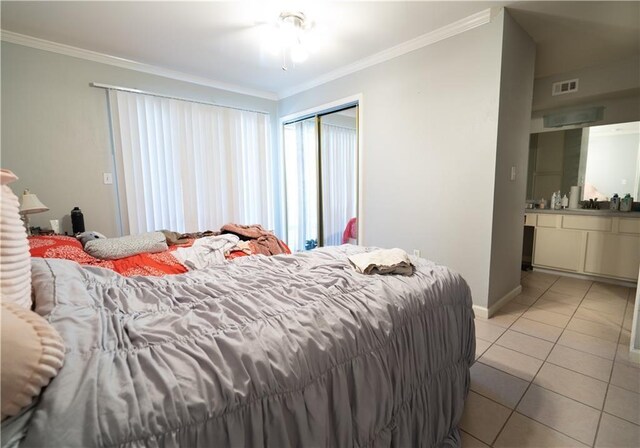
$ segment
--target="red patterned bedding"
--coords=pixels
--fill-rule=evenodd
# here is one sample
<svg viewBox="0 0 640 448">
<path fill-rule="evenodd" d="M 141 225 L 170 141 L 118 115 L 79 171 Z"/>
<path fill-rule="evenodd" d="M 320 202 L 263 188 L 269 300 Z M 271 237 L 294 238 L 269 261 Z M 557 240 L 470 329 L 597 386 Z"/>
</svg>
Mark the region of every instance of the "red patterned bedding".
<svg viewBox="0 0 640 448">
<path fill-rule="evenodd" d="M 85 252 L 81 244 L 76 238 L 68 236 L 48 235 L 50 236 L 29 236 L 30 252 L 32 257 L 68 259 L 83 265 L 95 266 L 110 269 L 124 276 L 159 276 L 184 273 L 189 270 L 177 260 L 171 253 L 181 247 L 187 247 L 193 244 L 194 240 L 178 246 L 170 246 L 168 251 L 157 253 L 145 253 L 114 260 L 103 260 L 94 257 Z M 225 257 L 229 260 L 249 255 L 240 250 L 234 250 Z M 289 254 L 291 252 L 284 242 L 280 242 Z M 254 249 L 252 253 L 260 253 Z"/>
<path fill-rule="evenodd" d="M 67 259 L 85 265 L 107 268 L 126 276 L 142 275 L 147 276 L 158 276 L 184 273 L 188 270 L 172 256 L 171 252 L 180 247 L 184 247 L 191 244 L 170 247 L 168 251 L 153 254 L 149 253 L 140 254 L 115 260 L 103 260 L 95 258 L 84 251 L 82 245 L 76 238 L 67 236 L 33 236 L 29 238 L 31 257 Z"/>
</svg>

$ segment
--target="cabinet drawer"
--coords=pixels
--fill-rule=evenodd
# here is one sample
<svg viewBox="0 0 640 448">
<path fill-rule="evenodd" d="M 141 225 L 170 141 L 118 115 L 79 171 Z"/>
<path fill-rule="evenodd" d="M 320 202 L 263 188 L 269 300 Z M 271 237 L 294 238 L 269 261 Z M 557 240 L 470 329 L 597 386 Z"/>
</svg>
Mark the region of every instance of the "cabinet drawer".
<svg viewBox="0 0 640 448">
<path fill-rule="evenodd" d="M 582 232 L 565 230 L 552 228 L 541 228 L 539 225 L 536 229 L 534 259 L 534 265 L 538 265 L 573 271 L 577 271 L 579 267 L 579 261 L 582 244 Z"/>
<path fill-rule="evenodd" d="M 563 220 L 562 227 L 568 229 L 584 230 L 603 231 L 607 232 L 611 231 L 612 226 L 612 222 L 611 218 L 607 217 L 584 216 L 568 215 L 564 215 Z"/>
<path fill-rule="evenodd" d="M 638 277 L 638 272 L 640 265 L 640 236 L 624 235 L 595 232 L 588 232 L 587 237 L 587 243 L 585 259 L 585 272 L 622 278 L 636 281 Z"/>
<path fill-rule="evenodd" d="M 525 226 L 534 226 L 535 228 L 537 221 L 537 214 L 531 213 L 526 213 L 525 216 Z"/>
<path fill-rule="evenodd" d="M 640 218 L 619 218 L 619 232 L 622 233 L 640 234 Z"/>
<path fill-rule="evenodd" d="M 554 228 L 556 227 L 557 221 L 560 216 L 561 215 L 553 215 L 539 214 L 538 217 L 537 222 L 537 226 Z"/>
</svg>

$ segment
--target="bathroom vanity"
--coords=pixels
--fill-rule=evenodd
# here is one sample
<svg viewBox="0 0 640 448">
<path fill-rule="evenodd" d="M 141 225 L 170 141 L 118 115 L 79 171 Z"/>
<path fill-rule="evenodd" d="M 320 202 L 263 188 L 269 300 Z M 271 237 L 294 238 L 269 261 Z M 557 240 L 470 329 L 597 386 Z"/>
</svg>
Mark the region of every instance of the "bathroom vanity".
<svg viewBox="0 0 640 448">
<path fill-rule="evenodd" d="M 607 210 L 542 210 L 534 209 L 525 211 L 525 226 L 533 226 L 534 236 L 532 264 L 534 268 L 548 269 L 636 283 L 638 279 L 640 263 L 640 212 L 614 212 Z"/>
</svg>

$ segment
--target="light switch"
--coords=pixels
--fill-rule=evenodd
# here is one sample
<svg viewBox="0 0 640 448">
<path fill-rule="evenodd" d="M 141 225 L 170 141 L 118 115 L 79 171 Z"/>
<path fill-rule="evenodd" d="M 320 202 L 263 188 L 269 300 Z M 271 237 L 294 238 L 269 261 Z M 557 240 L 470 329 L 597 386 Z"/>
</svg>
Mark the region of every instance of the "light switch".
<svg viewBox="0 0 640 448">
<path fill-rule="evenodd" d="M 103 173 L 103 182 L 105 185 L 109 185 L 113 184 L 113 177 L 112 173 Z"/>
<path fill-rule="evenodd" d="M 516 179 L 516 167 L 512 165 L 510 175 L 510 179 L 511 181 L 515 181 Z"/>
</svg>

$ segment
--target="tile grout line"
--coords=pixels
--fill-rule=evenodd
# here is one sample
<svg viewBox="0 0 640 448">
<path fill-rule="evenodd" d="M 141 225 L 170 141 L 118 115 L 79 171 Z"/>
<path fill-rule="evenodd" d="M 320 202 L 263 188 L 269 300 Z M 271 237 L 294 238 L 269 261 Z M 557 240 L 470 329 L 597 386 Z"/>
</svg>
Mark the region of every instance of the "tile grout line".
<svg viewBox="0 0 640 448">
<path fill-rule="evenodd" d="M 503 327 L 495 324 L 491 324 L 490 319 L 486 319 L 486 323 L 495 327 L 506 330 L 493 342 L 489 341 L 485 339 L 477 338 L 489 343 L 491 345 L 496 344 L 503 348 L 507 348 L 522 354 L 532 357 L 536 359 L 540 359 L 516 349 L 497 344 L 498 340 L 508 331 L 512 331 L 530 337 L 555 345 L 559 345 L 582 353 L 590 355 L 609 362 L 615 362 L 615 359 L 610 359 L 606 357 L 573 347 L 565 345 L 559 342 L 560 337 L 565 330 L 570 331 L 586 336 L 615 344 L 617 342 L 611 340 L 567 328 L 571 320 L 580 318 L 574 316 L 578 309 L 576 310 L 565 327 L 560 327 L 543 322 L 536 321 L 523 316 L 526 310 L 508 327 Z M 527 333 L 511 327 L 520 319 L 526 319 L 538 324 L 548 325 L 563 331 L 556 340 L 552 341 Z M 574 370 L 567 367 L 558 365 L 551 361 L 547 361 L 556 366 L 565 368 L 572 371 L 604 382 L 604 380 Z M 598 324 L 598 322 L 581 319 L 590 323 L 594 323 Z M 621 331 L 620 331 L 617 338 L 618 344 L 620 339 Z M 566 316 L 552 311 L 546 311 L 551 313 Z M 620 329 L 624 329 L 621 325 L 617 324 Z M 491 347 L 489 347 L 482 353 L 484 354 Z M 532 303 L 528 308 L 534 307 Z"/>
<path fill-rule="evenodd" d="M 558 343 L 562 335 L 567 329 L 568 324 L 573 317 L 574 317 L 577 310 L 584 300 L 595 282 L 592 281 L 590 286 L 585 292 L 582 297 L 576 309 L 570 318 L 569 321 L 562 330 L 557 340 L 553 345 L 549 353 L 536 373 L 535 377 L 531 381 L 513 410 L 498 433 L 496 437 L 490 446 L 493 446 L 506 426 L 507 423 L 511 418 L 514 413 L 518 413 L 517 408 L 524 397 L 528 391 L 534 383 L 535 379 L 546 362 L 551 352 L 552 352 L 556 345 L 564 346 Z M 603 401 L 603 409 L 601 410 L 588 405 L 572 398 L 564 396 L 563 394 L 559 394 L 558 392 L 552 391 L 536 384 L 536 386 L 549 391 L 556 394 L 580 404 L 587 406 L 597 411 L 600 413 L 599 418 L 598 426 L 594 435 L 594 440 L 592 446 L 597 438 L 597 433 L 599 428 L 600 420 L 601 420 L 605 402 L 606 400 L 606 394 L 605 397 L 605 401 Z M 583 444 L 583 442 L 555 428 L 553 428 L 533 418 L 532 420 L 557 432 L 563 435 L 579 442 Z M 561 277 L 559 277 L 538 299 L 552 287 Z M 537 299 L 535 303 L 534 301 L 529 307 L 530 309 L 537 301 Z M 608 390 L 609 382 L 607 385 L 607 392 Z M 619 336 L 620 339 L 621 332 L 620 331 Z M 558 366 L 559 367 L 563 368 L 562 366 Z M 579 371 L 575 373 L 580 373 Z M 538 359 L 533 357 L 531 358 Z M 556 364 L 550 363 L 554 365 Z M 613 365 L 612 370 L 613 372 Z M 534 337 L 536 336 L 531 336 Z M 542 338 L 537 338 L 540 339 Z M 572 347 L 567 347 L 570 348 Z M 598 355 L 593 355 L 596 356 Z M 615 359 L 615 354 L 614 357 Z M 569 370 L 571 369 L 566 369 Z M 587 376 L 589 375 L 584 375 Z M 598 380 L 601 381 L 603 380 Z"/>
<path fill-rule="evenodd" d="M 497 433 L 490 445 L 492 448 L 504 430 L 507 424 L 515 412 L 520 403 L 530 388 L 533 383 L 533 381 L 544 364 L 544 360 L 531 380 L 528 384 L 523 393 L 518 401 L 514 406 L 509 415 L 505 420 L 503 424 Z M 550 289 L 560 278 L 559 276 L 555 281 L 550 284 L 536 300 L 536 301 Z M 534 302 L 527 308 L 527 310 L 531 308 Z M 527 311 L 525 310 L 521 316 Z M 514 324 L 512 323 L 509 328 Z M 551 351 L 547 356 L 548 357 Z"/>
<path fill-rule="evenodd" d="M 577 311 L 580 306 L 584 301 L 589 292 L 592 288 L 595 282 L 592 281 L 589 287 L 585 292 L 583 296 L 581 301 L 579 302 L 578 306 L 571 316 L 567 324 L 563 329 L 558 338 L 558 340 L 554 345 L 552 349 L 552 351 L 554 347 L 559 344 L 560 339 L 567 329 L 568 324 L 575 315 Z M 603 401 L 602 407 L 603 409 L 598 410 L 598 409 L 580 402 L 578 400 L 572 399 L 574 401 L 590 407 L 593 409 L 596 409 L 599 413 L 598 421 L 598 425 L 596 427 L 596 431 L 594 434 L 592 443 L 590 445 L 593 447 L 597 438 L 597 436 L 602 415 L 604 407 L 605 401 Z M 556 431 L 569 437 L 572 437 L 562 432 L 556 429 Z M 540 371 L 538 371 L 531 384 L 533 384 L 533 383 L 539 372 Z M 564 395 L 560 394 L 556 393 L 558 392 L 550 391 L 554 393 L 555 393 L 564 397 Z M 605 395 L 605 399 L 603 400 L 606 400 L 606 392 Z M 612 366 L 612 372 L 613 370 L 613 364 Z M 607 391 L 608 389 L 608 383 L 607 385 Z M 537 387 L 542 387 L 543 389 L 542 385 Z M 615 353 L 614 355 L 614 360 L 615 358 Z M 546 360 L 545 358 L 545 362 L 546 364 Z M 565 398 L 569 398 L 571 397 L 567 397 Z M 563 346 L 562 344 L 559 345 Z M 533 419 L 536 421 L 538 420 Z"/>
<path fill-rule="evenodd" d="M 490 344 L 474 362 L 479 362 L 484 365 L 502 372 L 521 381 L 526 381 L 521 378 L 480 361 L 480 358 L 495 345 L 512 350 L 543 362 L 531 381 L 528 381 L 528 385 L 519 400 L 511 411 L 509 415 L 495 437 L 491 444 L 493 446 L 501 434 L 514 413 L 522 414 L 517 411 L 517 408 L 535 380 L 545 363 L 549 362 L 550 364 L 555 366 L 555 363 L 548 361 L 548 359 L 555 346 L 558 345 L 578 351 L 614 363 L 617 356 L 617 351 L 614 355 L 614 361 L 594 354 L 570 347 L 565 346 L 558 342 L 567 329 L 570 321 L 574 318 L 577 311 L 594 285 L 595 281 L 591 281 L 591 284 L 583 294 L 575 309 L 564 327 L 558 327 L 551 325 L 562 330 L 555 342 L 552 342 L 514 329 L 512 330 L 512 326 L 521 318 L 523 318 L 524 315 L 530 308 L 543 309 L 541 308 L 534 307 L 535 303 L 545 294 L 563 277 L 559 276 L 556 280 L 551 283 L 546 289 L 542 290 L 541 294 L 529 305 L 523 304 L 519 302 L 514 302 L 523 306 L 524 310 L 518 314 L 514 322 L 505 327 L 499 325 L 491 324 L 489 319 L 481 319 L 487 323 L 504 331 L 492 342 L 481 338 L 478 338 Z M 498 342 L 505 334 L 506 332 L 510 330 L 526 336 L 532 337 L 545 342 L 552 344 L 551 348 L 544 360 L 519 351 L 511 348 L 502 346 Z M 600 413 L 598 426 L 594 438 L 594 444 L 597 437 L 597 432 L 599 428 L 599 423 L 605 410 L 596 408 L 569 397 L 536 384 L 536 386 L 575 402 L 593 409 Z M 583 442 L 548 425 L 533 419 L 533 421 L 574 440 L 582 444 Z M 503 404 L 476 391 L 472 391 L 480 396 L 501 406 L 509 408 Z M 598 378 L 595 378 L 562 366 L 557 366 L 568 370 L 602 382 L 606 382 Z M 614 342 L 584 333 L 575 332 L 581 334 L 605 341 Z M 609 388 L 613 367 L 612 365 L 609 381 L 607 384 L 607 393 Z M 618 345 L 621 337 L 622 331 L 618 332 Z M 556 313 L 552 311 L 542 310 L 565 316 L 564 314 Z M 534 322 L 549 325 L 549 324 L 533 320 Z M 606 401 L 606 394 L 603 403 L 603 408 Z M 567 305 L 562 302 L 557 303 Z M 621 329 L 623 324 L 619 326 Z M 627 421 L 625 418 L 621 420 Z M 627 293 L 629 296 L 630 292 Z M 628 422 L 633 424 L 633 422 Z"/>
<path fill-rule="evenodd" d="M 624 316 L 623 321 L 616 346 L 616 351 L 614 354 L 614 359 L 607 386 L 603 403 L 603 407 L 598 423 L 592 447 L 595 447 L 601 424 L 603 414 L 606 413 L 609 415 L 613 415 L 605 411 L 606 404 L 609 390 L 610 389 L 613 372 L 615 368 L 616 359 L 618 354 L 618 348 L 622 334 L 622 327 L 624 324 Z M 627 305 L 625 308 L 625 316 L 626 314 L 626 308 L 629 307 L 629 301 L 627 300 Z M 631 288 L 627 293 L 627 299 L 631 293 Z M 621 420 L 627 421 L 627 420 L 621 417 Z M 624 387 L 623 390 L 627 390 Z"/>
<path fill-rule="evenodd" d="M 518 402 L 514 411 L 514 413 L 531 387 L 531 385 L 534 385 L 534 382 L 538 375 L 540 371 L 546 362 L 551 353 L 566 330 L 566 327 L 577 311 L 578 308 L 576 308 L 572 315 L 560 334 L 557 340 L 553 345 L 549 353 L 536 373 L 536 374 L 523 394 Z M 555 428 L 551 428 L 550 426 L 546 425 L 555 431 L 581 443 L 583 442 Z M 580 304 L 585 300 L 584 299 L 593 285 L 594 282 L 591 282 L 591 284 L 585 292 L 582 297 L 578 305 L 579 308 Z M 533 418 L 527 417 L 538 423 L 545 424 Z M 559 395 L 564 397 L 564 395 L 558 393 L 553 391 L 549 392 L 555 393 Z M 545 388 L 536 384 L 536 386 L 546 390 L 549 390 Z M 572 400 L 578 403 L 585 404 L 573 399 Z M 554 282 L 554 284 L 559 281 L 561 277 Z M 596 436 L 594 434 L 594 442 Z M 600 419 L 601 417 L 601 410 L 600 412 Z M 570 398 L 569 396 L 564 398 Z M 603 405 L 604 407 L 604 402 Z"/>
<path fill-rule="evenodd" d="M 602 414 L 605 413 L 614 417 L 618 418 L 635 426 L 640 426 L 634 422 L 627 419 L 605 411 L 604 406 L 610 385 L 610 380 L 612 375 L 612 371 L 611 369 L 609 373 L 609 381 L 601 380 L 603 379 L 593 377 L 589 375 L 579 372 L 567 367 L 558 365 L 548 360 L 548 356 L 543 362 L 543 366 L 547 363 L 570 371 L 593 379 L 606 384 L 607 386 L 607 390 L 603 401 L 602 410 L 589 404 L 585 403 L 563 394 L 552 390 L 540 385 L 536 384 L 536 386 L 558 395 L 577 403 L 592 408 L 600 413 L 599 422 L 602 417 Z M 545 342 L 551 343 L 552 345 L 549 355 L 555 346 L 558 345 L 572 349 L 590 355 L 594 356 L 603 360 L 608 361 L 612 363 L 612 370 L 615 361 L 607 358 L 577 349 L 563 345 L 558 342 L 554 343 L 535 336 L 529 335 L 525 333 L 520 333 L 527 336 L 535 338 Z M 534 359 L 540 360 L 541 359 L 520 351 L 516 349 L 502 346 L 503 345 L 498 344 L 499 339 L 505 334 L 503 333 L 497 340 L 496 338 L 495 344 L 505 348 L 507 348 L 524 355 L 529 356 Z M 548 427 L 553 430 L 557 432 L 573 439 L 581 443 L 582 442 L 560 431 L 545 424 L 534 419 L 531 419 L 538 423 Z M 617 344 L 616 342 L 583 333 L 581 333 L 601 340 L 616 343 L 616 347 L 618 345 L 622 334 L 619 330 Z M 521 378 L 516 376 L 497 368 L 484 363 L 478 360 L 482 364 L 500 371 L 504 373 L 520 380 L 525 381 Z M 503 403 L 500 403 L 474 390 L 474 392 L 500 405 L 505 406 Z M 582 299 L 580 301 L 578 307 L 586 297 L 591 289 L 591 287 L 585 291 Z M 615 386 L 621 389 L 627 391 L 638 394 L 636 392 L 632 391 L 620 386 Z M 570 318 L 570 320 L 574 318 L 578 308 Z M 570 331 L 575 331 L 569 329 L 565 327 L 562 332 L 561 335 L 565 330 Z M 594 437 L 594 444 L 597 437 L 597 431 Z M 508 327 L 505 332 L 510 330 L 518 332 L 516 330 L 512 330 Z M 622 325 L 617 326 L 622 330 Z M 531 381 L 532 385 L 535 379 L 535 378 Z M 514 409 L 513 413 L 518 411 Z M 533 308 L 533 304 L 529 306 Z M 575 333 L 580 333 L 579 331 Z"/>
</svg>

